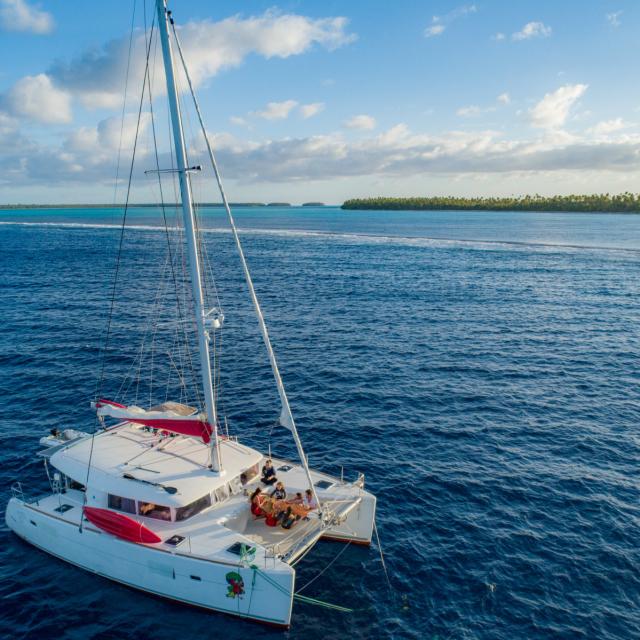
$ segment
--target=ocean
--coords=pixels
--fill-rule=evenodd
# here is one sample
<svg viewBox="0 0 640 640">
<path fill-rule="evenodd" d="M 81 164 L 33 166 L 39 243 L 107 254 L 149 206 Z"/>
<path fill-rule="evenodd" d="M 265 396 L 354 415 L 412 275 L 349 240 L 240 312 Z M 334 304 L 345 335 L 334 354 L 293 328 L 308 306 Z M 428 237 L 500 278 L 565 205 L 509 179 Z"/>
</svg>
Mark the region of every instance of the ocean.
<svg viewBox="0 0 640 640">
<path fill-rule="evenodd" d="M 236 219 L 310 465 L 351 478 L 360 470 L 378 499 L 378 529 L 392 588 L 387 585 L 377 543 L 369 549 L 322 542 L 298 566 L 298 587 L 317 577 L 303 594 L 353 609 L 349 614 L 297 603 L 288 633 L 158 600 L 81 571 L 22 543 L 3 523 L 0 529 L 0 638 L 201 640 L 205 638 L 368 639 L 453 639 L 640 638 L 640 508 L 638 488 L 640 452 L 640 216 L 603 214 L 342 211 L 336 207 L 237 209 Z M 37 440 L 52 427 L 91 430 L 95 420 L 89 405 L 101 370 L 100 347 L 109 308 L 121 212 L 105 209 L 0 211 L 0 396 L 0 482 L 5 503 L 17 479 L 34 495 L 47 489 Z M 285 430 L 276 428 L 277 396 L 222 209 L 203 209 L 200 223 L 225 315 L 221 395 L 230 430 L 248 443 L 287 457 L 294 452 Z M 167 243 L 157 210 L 132 209 L 120 264 L 120 286 L 114 305 L 113 350 L 105 360 L 105 387 L 114 390 L 125 375 L 144 330 L 143 319 L 152 305 Z"/>
</svg>

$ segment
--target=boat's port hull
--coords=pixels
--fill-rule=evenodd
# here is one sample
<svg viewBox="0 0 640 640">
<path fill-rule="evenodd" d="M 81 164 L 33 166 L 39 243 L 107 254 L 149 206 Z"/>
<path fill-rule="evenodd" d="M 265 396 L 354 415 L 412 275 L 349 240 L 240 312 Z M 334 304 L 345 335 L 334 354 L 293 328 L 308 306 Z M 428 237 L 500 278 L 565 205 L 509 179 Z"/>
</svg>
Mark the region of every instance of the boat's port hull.
<svg viewBox="0 0 640 640">
<path fill-rule="evenodd" d="M 181 603 L 278 627 L 288 627 L 290 623 L 295 576 L 295 570 L 282 562 L 272 569 L 266 567 L 255 569 L 244 567 L 232 562 L 222 562 L 191 557 L 185 554 L 173 553 L 146 545 L 129 542 L 100 531 L 85 521 L 82 532 L 78 524 L 43 512 L 34 506 L 12 497 L 7 506 L 5 523 L 23 540 L 56 557 L 98 575 L 156 596 L 167 598 Z"/>
</svg>

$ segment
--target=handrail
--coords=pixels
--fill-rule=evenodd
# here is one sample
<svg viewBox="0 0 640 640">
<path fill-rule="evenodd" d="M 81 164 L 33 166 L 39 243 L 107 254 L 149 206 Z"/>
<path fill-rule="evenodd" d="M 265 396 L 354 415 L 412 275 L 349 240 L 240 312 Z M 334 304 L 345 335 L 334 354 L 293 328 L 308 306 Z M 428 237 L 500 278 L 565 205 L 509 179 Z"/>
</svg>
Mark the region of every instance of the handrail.
<svg viewBox="0 0 640 640">
<path fill-rule="evenodd" d="M 12 484 L 11 489 L 12 497 L 26 504 L 29 497 L 25 492 L 22 485 L 22 482 L 17 481 Z M 40 495 L 33 499 L 33 503 L 39 506 Z"/>
</svg>

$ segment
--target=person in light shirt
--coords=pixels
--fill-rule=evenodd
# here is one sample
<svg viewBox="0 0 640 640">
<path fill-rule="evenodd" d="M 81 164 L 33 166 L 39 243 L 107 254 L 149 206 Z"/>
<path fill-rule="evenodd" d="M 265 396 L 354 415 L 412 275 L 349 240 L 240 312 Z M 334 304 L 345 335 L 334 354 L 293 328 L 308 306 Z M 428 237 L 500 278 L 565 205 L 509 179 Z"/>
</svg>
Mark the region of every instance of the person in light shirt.
<svg viewBox="0 0 640 640">
<path fill-rule="evenodd" d="M 304 506 L 309 510 L 313 510 L 319 508 L 316 500 L 312 493 L 311 489 L 307 489 L 304 496 L 303 501 Z"/>
</svg>

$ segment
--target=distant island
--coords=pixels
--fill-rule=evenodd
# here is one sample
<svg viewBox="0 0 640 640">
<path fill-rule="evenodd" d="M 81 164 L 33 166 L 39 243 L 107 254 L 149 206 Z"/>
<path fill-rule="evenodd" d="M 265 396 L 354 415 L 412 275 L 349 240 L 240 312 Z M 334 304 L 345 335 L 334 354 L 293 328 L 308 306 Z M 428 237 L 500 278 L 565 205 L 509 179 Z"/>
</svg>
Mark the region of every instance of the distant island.
<svg viewBox="0 0 640 640">
<path fill-rule="evenodd" d="M 301 205 L 304 207 L 323 207 L 326 205 L 322 202 L 306 202 Z"/>
<path fill-rule="evenodd" d="M 272 202 L 267 204 L 268 207 L 291 207 L 291 204 L 287 202 Z"/>
<path fill-rule="evenodd" d="M 552 212 L 597 212 L 640 213 L 640 194 L 626 192 L 617 195 L 605 194 L 555 196 L 530 195 L 510 197 L 483 197 L 471 198 L 444 196 L 398 198 L 382 197 L 349 199 L 343 203 L 342 209 L 349 210 L 461 210 L 484 211 L 529 211 Z"/>
</svg>

